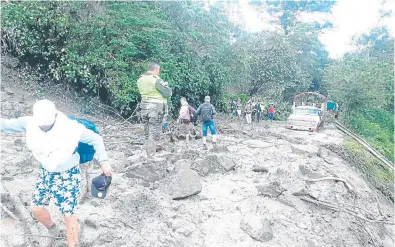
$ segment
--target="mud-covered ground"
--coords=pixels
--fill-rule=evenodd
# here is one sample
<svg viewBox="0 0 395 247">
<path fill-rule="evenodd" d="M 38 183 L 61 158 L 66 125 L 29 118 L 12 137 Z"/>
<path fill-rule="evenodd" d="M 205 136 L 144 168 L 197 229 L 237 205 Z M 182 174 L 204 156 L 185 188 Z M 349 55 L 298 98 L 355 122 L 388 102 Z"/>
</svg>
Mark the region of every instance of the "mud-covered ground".
<svg viewBox="0 0 395 247">
<path fill-rule="evenodd" d="M 316 134 L 284 129 L 283 123 L 265 122 L 248 126 L 222 117 L 216 121 L 219 132 L 219 148 L 214 149 L 210 143 L 208 151 L 203 151 L 201 140 L 194 140 L 188 144 L 182 139 L 160 152 L 160 160 L 154 163 L 146 163 L 142 146 L 143 128 L 140 124 L 130 124 L 98 107 L 92 110 L 95 115 L 84 115 L 85 103 L 70 91 L 54 86 L 35 85 L 8 65 L 2 66 L 1 105 L 2 117 L 15 117 L 31 113 L 33 102 L 41 96 L 54 100 L 59 109 L 70 115 L 74 115 L 92 120 L 97 124 L 106 142 L 111 162 L 115 169 L 110 192 L 105 200 L 94 199 L 86 192 L 78 208 L 81 226 L 81 246 L 188 246 L 226 247 L 235 246 L 307 246 L 311 247 L 332 246 L 394 246 L 393 205 L 382 196 L 380 192 L 367 183 L 355 168 L 325 147 L 341 145 L 345 136 L 330 124 Z M 46 230 L 29 216 L 29 204 L 39 166 L 27 149 L 23 134 L 2 134 L 1 141 L 2 208 L 0 246 L 44 246 Z M 83 190 L 89 189 L 91 179 L 99 173 L 96 165 L 84 166 Z M 56 222 L 64 229 L 63 218 L 52 204 L 49 208 Z M 66 240 L 58 239 L 54 246 L 66 246 Z M 20 221 L 14 219 L 4 210 L 10 210 Z M 171 198 L 187 197 L 177 200 Z"/>
</svg>

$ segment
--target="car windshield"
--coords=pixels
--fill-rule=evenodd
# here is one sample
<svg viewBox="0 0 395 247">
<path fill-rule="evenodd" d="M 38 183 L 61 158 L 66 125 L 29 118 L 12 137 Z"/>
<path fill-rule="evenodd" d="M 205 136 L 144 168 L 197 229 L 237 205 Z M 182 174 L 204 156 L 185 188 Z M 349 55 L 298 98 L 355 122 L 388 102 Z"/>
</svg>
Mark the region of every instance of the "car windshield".
<svg viewBox="0 0 395 247">
<path fill-rule="evenodd" d="M 301 115 L 318 115 L 319 113 L 318 114 L 318 109 L 314 109 L 302 108 L 295 108 L 294 110 L 294 114 Z"/>
</svg>

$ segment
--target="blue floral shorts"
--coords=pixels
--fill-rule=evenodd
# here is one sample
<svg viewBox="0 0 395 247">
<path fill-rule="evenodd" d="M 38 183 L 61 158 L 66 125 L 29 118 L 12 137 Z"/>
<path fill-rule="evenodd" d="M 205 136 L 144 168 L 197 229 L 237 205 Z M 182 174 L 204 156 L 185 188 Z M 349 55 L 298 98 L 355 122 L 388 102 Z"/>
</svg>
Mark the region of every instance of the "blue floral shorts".
<svg viewBox="0 0 395 247">
<path fill-rule="evenodd" d="M 37 180 L 32 200 L 32 205 L 37 206 L 41 206 L 48 205 L 50 201 L 54 203 L 59 208 L 63 215 L 73 215 L 76 207 L 78 198 L 80 194 L 80 189 L 81 175 L 79 166 L 74 167 L 69 170 L 62 172 L 50 172 L 46 170 L 41 166 L 39 176 Z"/>
</svg>

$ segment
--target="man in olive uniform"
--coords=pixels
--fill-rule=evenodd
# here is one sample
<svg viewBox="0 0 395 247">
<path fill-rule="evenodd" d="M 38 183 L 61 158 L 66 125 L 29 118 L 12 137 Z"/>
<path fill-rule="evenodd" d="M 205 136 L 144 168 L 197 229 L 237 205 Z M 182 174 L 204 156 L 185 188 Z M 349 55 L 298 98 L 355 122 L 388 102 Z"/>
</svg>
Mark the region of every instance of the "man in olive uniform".
<svg viewBox="0 0 395 247">
<path fill-rule="evenodd" d="M 160 138 L 162 131 L 162 123 L 166 117 L 168 110 L 167 99 L 172 96 L 172 91 L 164 81 L 159 77 L 160 71 L 160 64 L 152 62 L 148 64 L 148 71 L 142 75 L 137 82 L 137 85 L 142 98 L 140 104 L 142 121 L 145 125 L 146 150 L 148 158 L 153 158 L 156 152 L 156 146 Z"/>
</svg>

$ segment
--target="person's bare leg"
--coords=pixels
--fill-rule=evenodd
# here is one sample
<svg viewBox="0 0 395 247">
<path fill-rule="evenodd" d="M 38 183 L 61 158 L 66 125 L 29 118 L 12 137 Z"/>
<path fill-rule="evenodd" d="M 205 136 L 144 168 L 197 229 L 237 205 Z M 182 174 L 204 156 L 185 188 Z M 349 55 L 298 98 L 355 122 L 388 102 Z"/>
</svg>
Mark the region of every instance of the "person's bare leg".
<svg viewBox="0 0 395 247">
<path fill-rule="evenodd" d="M 68 243 L 68 247 L 76 247 L 79 239 L 79 227 L 77 218 L 75 215 L 71 215 L 69 216 L 65 216 L 66 232 L 67 239 Z"/>
<path fill-rule="evenodd" d="M 50 228 L 54 223 L 51 218 L 51 216 L 49 212 L 43 207 L 45 206 L 33 206 L 32 209 L 32 213 L 35 218 L 36 219 L 47 228 Z"/>
</svg>

